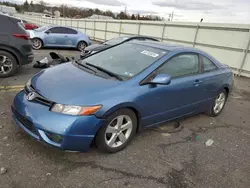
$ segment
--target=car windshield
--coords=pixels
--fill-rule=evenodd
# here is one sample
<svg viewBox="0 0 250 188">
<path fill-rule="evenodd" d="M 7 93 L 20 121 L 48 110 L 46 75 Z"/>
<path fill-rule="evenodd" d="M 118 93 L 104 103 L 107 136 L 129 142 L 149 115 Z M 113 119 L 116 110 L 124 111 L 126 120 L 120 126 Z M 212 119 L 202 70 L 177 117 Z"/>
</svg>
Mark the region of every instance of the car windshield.
<svg viewBox="0 0 250 188">
<path fill-rule="evenodd" d="M 115 45 L 124 41 L 129 38 L 127 37 L 117 37 L 112 39 L 111 39 L 105 42 L 104 43 L 104 44 L 111 45 Z"/>
<path fill-rule="evenodd" d="M 142 71 L 156 61 L 162 57 L 167 54 L 167 51 L 160 49 L 142 45 L 130 42 L 129 42 L 111 48 L 93 55 L 84 59 L 81 63 L 88 63 L 100 67 L 113 73 L 120 76 L 125 79 L 128 79 L 136 75 Z"/>
<path fill-rule="evenodd" d="M 46 26 L 41 27 L 34 30 L 40 32 L 47 30 L 49 28 Z"/>
</svg>

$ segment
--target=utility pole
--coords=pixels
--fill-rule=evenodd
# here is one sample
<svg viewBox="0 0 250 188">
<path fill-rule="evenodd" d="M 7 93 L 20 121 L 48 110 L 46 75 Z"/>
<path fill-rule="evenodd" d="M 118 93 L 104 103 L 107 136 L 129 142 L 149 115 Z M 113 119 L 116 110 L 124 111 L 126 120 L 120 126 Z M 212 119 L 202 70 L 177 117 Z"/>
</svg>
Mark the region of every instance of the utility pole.
<svg viewBox="0 0 250 188">
<path fill-rule="evenodd" d="M 65 7 L 63 3 L 63 17 L 65 17 L 65 13 L 64 8 Z"/>
<path fill-rule="evenodd" d="M 174 13 L 174 11 L 172 11 L 171 17 L 171 21 L 173 21 Z"/>
<path fill-rule="evenodd" d="M 172 14 L 169 14 L 168 22 L 169 21 L 171 21 L 171 18 Z"/>
<path fill-rule="evenodd" d="M 124 13 L 127 14 L 127 6 L 125 6 L 125 8 Z"/>
</svg>

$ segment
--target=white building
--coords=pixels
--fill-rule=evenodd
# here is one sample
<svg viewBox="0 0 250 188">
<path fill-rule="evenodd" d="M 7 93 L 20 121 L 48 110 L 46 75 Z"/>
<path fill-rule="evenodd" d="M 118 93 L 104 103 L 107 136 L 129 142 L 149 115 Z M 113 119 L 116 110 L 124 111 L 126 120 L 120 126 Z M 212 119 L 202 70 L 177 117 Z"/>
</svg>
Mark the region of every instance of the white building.
<svg viewBox="0 0 250 188">
<path fill-rule="evenodd" d="M 113 19 L 113 18 L 109 16 L 99 15 L 94 14 L 91 16 L 86 18 L 89 19 L 106 19 L 104 20 L 109 19 Z"/>
<path fill-rule="evenodd" d="M 15 7 L 6 6 L 4 5 L 0 5 L 0 12 L 11 14 L 16 14 L 17 12 L 15 8 Z"/>
<path fill-rule="evenodd" d="M 54 11 L 55 18 L 56 17 L 60 17 L 60 11 Z"/>
</svg>

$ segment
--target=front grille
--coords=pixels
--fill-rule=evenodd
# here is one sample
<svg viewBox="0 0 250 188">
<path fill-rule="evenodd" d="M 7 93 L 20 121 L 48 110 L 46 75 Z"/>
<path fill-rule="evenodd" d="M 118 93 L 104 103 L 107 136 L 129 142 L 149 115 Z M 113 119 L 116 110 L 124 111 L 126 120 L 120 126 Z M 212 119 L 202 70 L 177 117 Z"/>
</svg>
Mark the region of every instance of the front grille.
<svg viewBox="0 0 250 188">
<path fill-rule="evenodd" d="M 51 107 L 53 104 L 54 103 L 48 100 L 43 98 L 38 97 L 33 100 L 41 104 Z"/>
<path fill-rule="evenodd" d="M 14 115 L 19 122 L 26 128 L 33 133 L 37 135 L 38 135 L 38 133 L 35 127 L 34 128 L 34 124 L 24 116 L 22 115 L 18 112 L 12 107 L 12 110 Z"/>
<path fill-rule="evenodd" d="M 45 98 L 36 92 L 35 89 L 31 86 L 29 87 L 25 86 L 24 90 L 26 94 L 30 93 L 31 92 L 35 92 L 39 95 L 39 96 L 32 100 L 43 105 L 45 105 L 51 107 L 53 104 L 53 102 Z"/>
</svg>

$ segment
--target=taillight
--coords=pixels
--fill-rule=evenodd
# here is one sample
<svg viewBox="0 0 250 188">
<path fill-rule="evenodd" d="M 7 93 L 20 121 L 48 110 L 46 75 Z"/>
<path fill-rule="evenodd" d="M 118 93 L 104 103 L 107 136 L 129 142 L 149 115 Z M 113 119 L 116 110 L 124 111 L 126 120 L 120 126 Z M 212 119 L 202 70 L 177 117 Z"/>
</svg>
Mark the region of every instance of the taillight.
<svg viewBox="0 0 250 188">
<path fill-rule="evenodd" d="M 30 35 L 24 34 L 13 34 L 13 36 L 14 36 L 21 39 L 28 40 L 30 39 L 29 36 Z"/>
</svg>

